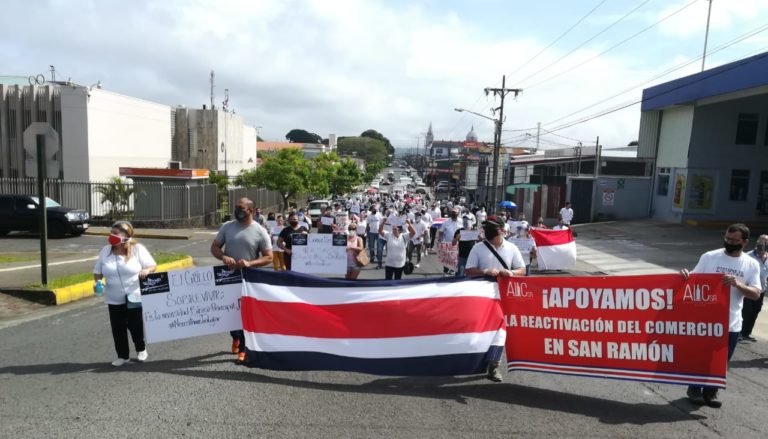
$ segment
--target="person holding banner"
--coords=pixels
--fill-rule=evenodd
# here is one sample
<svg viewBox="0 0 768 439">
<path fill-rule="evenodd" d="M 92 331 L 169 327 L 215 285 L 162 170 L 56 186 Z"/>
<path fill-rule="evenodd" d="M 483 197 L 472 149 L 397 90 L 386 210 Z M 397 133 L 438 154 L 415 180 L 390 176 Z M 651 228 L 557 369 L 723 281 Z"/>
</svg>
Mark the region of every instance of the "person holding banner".
<svg viewBox="0 0 768 439">
<path fill-rule="evenodd" d="M 729 362 L 736 347 L 743 323 L 742 310 L 744 297 L 754 300 L 759 299 L 761 290 L 760 273 L 760 268 L 756 260 L 743 252 L 743 248 L 747 245 L 750 231 L 746 225 L 739 223 L 728 226 L 726 231 L 722 248 L 703 253 L 695 267 L 690 273 L 720 273 L 724 274 L 722 283 L 730 287 L 730 298 L 728 348 L 728 360 Z M 718 408 L 722 406 L 722 402 L 718 400 L 718 389 L 714 387 L 688 386 L 687 396 L 693 403 Z M 686 281 L 689 276 L 688 269 L 682 269 L 681 274 Z"/>
<path fill-rule="evenodd" d="M 503 236 L 504 221 L 490 215 L 483 225 L 484 240 L 474 245 L 469 254 L 466 265 L 466 276 L 489 276 L 494 277 L 501 276 L 508 277 L 525 275 L 525 265 L 521 254 L 517 247 L 505 240 Z M 494 341 L 493 346 L 499 346 L 498 353 L 490 359 L 487 374 L 488 379 L 495 382 L 499 382 L 503 380 L 500 370 L 500 361 L 506 336 L 505 332 Z"/>
<path fill-rule="evenodd" d="M 291 270 L 292 268 L 291 264 L 292 260 L 292 236 L 295 234 L 307 234 L 308 232 L 307 228 L 302 225 L 297 215 L 295 214 L 291 214 L 288 219 L 290 224 L 282 230 L 279 235 L 277 241 L 277 246 L 283 250 L 286 270 Z"/>
<path fill-rule="evenodd" d="M 105 298 L 108 308 L 113 340 L 118 358 L 111 363 L 113 367 L 120 367 L 129 361 L 128 331 L 132 338 L 139 362 L 147 361 L 148 356 L 145 344 L 139 280 L 156 270 L 156 263 L 146 248 L 132 239 L 135 230 L 128 221 L 119 221 L 113 224 L 108 239 L 109 244 L 101 249 L 93 270 L 95 283 L 106 279 L 104 287 Z M 96 291 L 96 283 L 93 290 Z"/>
<path fill-rule="evenodd" d="M 409 234 L 402 233 L 403 225 L 392 226 L 392 232 L 385 231 L 384 227 L 387 223 L 389 219 L 382 219 L 379 229 L 380 238 L 386 241 L 387 251 L 385 262 L 385 280 L 401 280 L 406 261 L 406 252 L 408 239 L 415 234 L 413 227 L 408 220 L 406 224 L 409 230 Z"/>
<path fill-rule="evenodd" d="M 213 256 L 221 261 L 231 269 L 254 268 L 266 266 L 272 263 L 273 256 L 270 236 L 268 232 L 254 220 L 254 206 L 251 200 L 245 197 L 238 200 L 233 213 L 235 220 L 223 224 L 211 245 L 210 251 Z M 232 345 L 232 352 L 238 354 L 238 363 L 246 362 L 244 334 L 243 330 L 230 331 L 233 340 Z"/>
</svg>

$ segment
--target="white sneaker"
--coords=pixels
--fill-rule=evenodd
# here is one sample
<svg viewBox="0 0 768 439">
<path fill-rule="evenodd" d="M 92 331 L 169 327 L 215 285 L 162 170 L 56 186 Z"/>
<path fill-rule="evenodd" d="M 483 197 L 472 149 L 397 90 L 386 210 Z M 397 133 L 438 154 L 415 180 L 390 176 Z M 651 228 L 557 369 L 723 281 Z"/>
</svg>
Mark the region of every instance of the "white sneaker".
<svg viewBox="0 0 768 439">
<path fill-rule="evenodd" d="M 148 354 L 146 350 L 142 350 L 144 351 L 138 352 L 137 357 L 137 358 L 139 362 L 143 362 L 147 360 L 148 356 Z"/>
<path fill-rule="evenodd" d="M 413 267 L 418 268 L 420 267 L 420 264 L 416 263 L 418 264 L 414 264 L 416 265 Z"/>
<path fill-rule="evenodd" d="M 130 360 L 119 358 L 110 363 L 115 367 L 119 367 L 127 363 Z"/>
</svg>

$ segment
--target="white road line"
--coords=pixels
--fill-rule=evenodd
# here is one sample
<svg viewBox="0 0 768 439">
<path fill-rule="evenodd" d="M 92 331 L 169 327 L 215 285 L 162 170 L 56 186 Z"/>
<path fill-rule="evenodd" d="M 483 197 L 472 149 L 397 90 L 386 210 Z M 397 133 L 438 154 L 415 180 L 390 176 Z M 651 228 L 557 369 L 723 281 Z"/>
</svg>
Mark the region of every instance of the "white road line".
<svg viewBox="0 0 768 439">
<path fill-rule="evenodd" d="M 98 256 L 92 257 L 82 259 L 63 261 L 48 263 L 48 267 L 53 266 L 75 263 L 91 261 L 98 259 Z M 0 269 L 0 272 L 5 272 L 18 271 L 27 269 L 40 268 L 40 264 L 35 264 L 37 265 L 32 265 L 17 267 L 8 268 Z"/>
</svg>

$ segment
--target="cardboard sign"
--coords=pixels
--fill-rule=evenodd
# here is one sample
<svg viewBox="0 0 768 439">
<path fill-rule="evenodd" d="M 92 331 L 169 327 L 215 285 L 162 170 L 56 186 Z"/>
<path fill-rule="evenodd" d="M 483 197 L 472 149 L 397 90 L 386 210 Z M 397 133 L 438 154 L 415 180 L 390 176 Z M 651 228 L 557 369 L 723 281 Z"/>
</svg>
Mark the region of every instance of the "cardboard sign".
<svg viewBox="0 0 768 439">
<path fill-rule="evenodd" d="M 292 270 L 301 273 L 342 275 L 346 274 L 347 264 L 347 237 L 343 234 L 311 234 L 298 236 L 293 234 L 292 253 Z"/>
<path fill-rule="evenodd" d="M 240 313 L 240 299 L 243 287 L 240 269 L 231 270 L 225 266 L 214 267 L 202 267 L 171 271 L 166 273 L 152 273 L 140 282 L 142 298 L 143 317 L 147 342 L 152 343 L 227 332 L 242 329 Z"/>
<path fill-rule="evenodd" d="M 460 236 L 459 240 L 462 241 L 475 241 L 478 239 L 479 235 L 479 230 L 462 230 L 464 229 L 460 230 Z"/>
<path fill-rule="evenodd" d="M 440 242 L 438 249 L 438 260 L 442 266 L 452 270 L 456 270 L 458 265 L 458 246 L 454 246 L 450 243 L 444 242 Z"/>
<path fill-rule="evenodd" d="M 507 240 L 517 247 L 521 254 L 526 265 L 530 264 L 531 255 L 531 251 L 535 246 L 535 240 L 532 238 L 511 238 Z"/>
<path fill-rule="evenodd" d="M 330 226 L 334 224 L 334 218 L 332 217 L 325 217 L 325 216 L 320 218 L 321 222 L 321 224 L 326 226 Z"/>
</svg>

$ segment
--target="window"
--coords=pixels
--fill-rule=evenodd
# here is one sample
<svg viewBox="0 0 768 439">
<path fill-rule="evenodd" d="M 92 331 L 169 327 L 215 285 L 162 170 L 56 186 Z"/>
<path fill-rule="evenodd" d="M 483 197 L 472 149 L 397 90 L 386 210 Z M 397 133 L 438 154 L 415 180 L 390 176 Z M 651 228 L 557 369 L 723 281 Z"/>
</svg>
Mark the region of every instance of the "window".
<svg viewBox="0 0 768 439">
<path fill-rule="evenodd" d="M 657 195 L 662 196 L 668 196 L 670 176 L 669 174 L 660 174 L 658 177 Z"/>
<path fill-rule="evenodd" d="M 743 145 L 756 145 L 759 116 L 757 113 L 739 113 L 737 126 L 736 139 L 736 144 Z"/>
<path fill-rule="evenodd" d="M 730 185 L 730 193 L 729 200 L 734 201 L 746 201 L 748 193 L 750 170 L 732 170 Z"/>
</svg>

